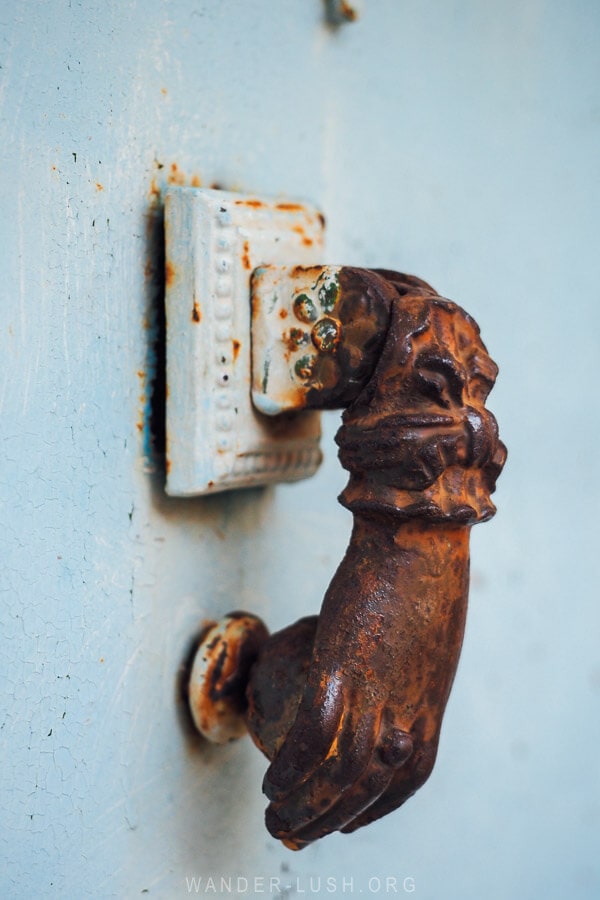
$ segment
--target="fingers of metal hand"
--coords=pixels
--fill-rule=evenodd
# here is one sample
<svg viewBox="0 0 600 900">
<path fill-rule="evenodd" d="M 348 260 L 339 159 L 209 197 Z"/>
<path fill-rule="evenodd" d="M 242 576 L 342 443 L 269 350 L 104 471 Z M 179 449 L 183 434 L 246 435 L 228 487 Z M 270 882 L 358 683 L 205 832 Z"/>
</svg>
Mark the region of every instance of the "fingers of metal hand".
<svg viewBox="0 0 600 900">
<path fill-rule="evenodd" d="M 263 791 L 271 801 L 279 802 L 288 794 L 306 781 L 328 755 L 338 733 L 344 710 L 344 702 L 341 679 L 336 673 L 323 678 L 317 686 L 307 685 L 302 698 L 296 718 L 283 744 L 268 770 L 263 781 Z"/>
<path fill-rule="evenodd" d="M 306 780 L 279 802 L 272 803 L 267 812 L 266 821 L 268 829 L 274 836 L 284 838 L 310 824 L 336 803 L 340 796 L 358 780 L 366 769 L 373 754 L 378 728 L 378 713 L 360 714 L 356 707 L 348 703 L 338 731 L 328 753 L 321 763 Z"/>
<path fill-rule="evenodd" d="M 404 766 L 397 768 L 394 777 L 387 790 L 382 794 L 380 798 L 341 830 L 344 833 L 350 833 L 383 817 L 398 808 L 415 793 L 427 779 L 432 769 L 435 756 L 435 748 L 429 747 L 424 750 L 420 749 L 414 753 Z"/>
<path fill-rule="evenodd" d="M 394 770 L 379 760 L 377 751 L 375 751 L 365 770 L 359 778 L 340 795 L 330 808 L 314 818 L 308 825 L 286 833 L 283 838 L 287 846 L 293 849 L 301 849 L 310 843 L 335 831 L 342 829 L 373 804 L 387 789 L 394 775 Z"/>
<path fill-rule="evenodd" d="M 399 807 L 415 793 L 416 789 L 413 785 L 410 772 L 406 771 L 401 775 L 397 774 L 388 788 L 376 801 L 363 811 L 339 830 L 343 833 L 351 833 L 387 815 Z"/>
<path fill-rule="evenodd" d="M 342 830 L 373 805 L 386 792 L 398 769 L 403 766 L 413 753 L 413 742 L 411 736 L 397 727 L 385 728 L 383 735 L 377 738 L 378 716 L 374 714 L 363 715 L 358 722 L 350 710 L 343 723 L 343 729 L 337 742 L 335 755 L 330 756 L 311 778 L 281 804 L 273 804 L 268 808 L 266 820 L 269 831 L 293 849 L 298 849 L 336 830 Z"/>
<path fill-rule="evenodd" d="M 393 769 L 399 768 L 409 759 L 413 752 L 414 746 L 413 739 L 410 734 L 397 727 L 392 727 L 385 735 L 378 748 L 379 755 L 382 761 Z"/>
</svg>

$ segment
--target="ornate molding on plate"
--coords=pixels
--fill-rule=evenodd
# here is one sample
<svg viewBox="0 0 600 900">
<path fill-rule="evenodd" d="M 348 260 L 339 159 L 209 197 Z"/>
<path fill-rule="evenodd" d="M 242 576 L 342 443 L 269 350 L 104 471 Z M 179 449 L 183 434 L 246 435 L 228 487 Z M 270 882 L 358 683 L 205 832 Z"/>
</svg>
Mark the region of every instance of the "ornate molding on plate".
<svg viewBox="0 0 600 900">
<path fill-rule="evenodd" d="M 323 220 L 317 210 L 304 205 L 203 189 L 173 187 L 167 192 L 165 204 L 167 255 L 167 493 L 176 496 L 190 496 L 279 481 L 293 481 L 312 475 L 322 458 L 318 446 L 320 431 L 318 412 L 300 412 L 281 420 L 265 417 L 251 403 L 250 276 L 258 265 L 293 263 L 308 266 L 322 254 Z"/>
</svg>

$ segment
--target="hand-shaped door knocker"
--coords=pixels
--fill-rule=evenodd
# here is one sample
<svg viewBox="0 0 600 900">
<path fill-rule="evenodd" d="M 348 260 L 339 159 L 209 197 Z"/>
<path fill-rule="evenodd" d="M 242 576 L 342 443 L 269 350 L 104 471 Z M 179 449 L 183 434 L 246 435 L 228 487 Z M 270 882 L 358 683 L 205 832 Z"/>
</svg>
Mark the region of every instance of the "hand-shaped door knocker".
<svg viewBox="0 0 600 900">
<path fill-rule="evenodd" d="M 493 416 L 483 406 L 498 373 L 470 316 L 419 279 L 390 271 L 323 267 L 279 269 L 265 267 L 253 275 L 254 313 L 270 283 L 291 281 L 295 324 L 285 332 L 297 381 L 295 402 L 313 408 L 344 408 L 342 425 L 336 437 L 341 462 L 351 477 L 339 500 L 355 517 L 349 546 L 324 598 L 320 612 L 270 636 L 260 619 L 239 611 L 208 627 L 196 655 L 189 686 L 190 707 L 197 726 L 210 740 L 226 741 L 247 731 L 271 762 L 262 787 L 270 801 L 265 818 L 269 832 L 296 850 L 334 831 L 351 832 L 398 808 L 427 780 L 435 761 L 442 719 L 456 669 L 463 637 L 468 592 L 469 528 L 495 513 L 490 497 L 507 455 Z"/>
</svg>

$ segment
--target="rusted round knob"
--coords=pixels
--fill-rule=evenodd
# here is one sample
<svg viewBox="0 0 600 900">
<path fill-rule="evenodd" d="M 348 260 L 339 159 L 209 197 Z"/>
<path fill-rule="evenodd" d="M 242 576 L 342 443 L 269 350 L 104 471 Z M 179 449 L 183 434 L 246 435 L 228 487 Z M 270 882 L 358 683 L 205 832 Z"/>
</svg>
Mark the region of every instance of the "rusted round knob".
<svg viewBox="0 0 600 900">
<path fill-rule="evenodd" d="M 219 621 L 206 623 L 206 627 L 193 661 L 188 688 L 190 712 L 198 731 L 208 740 L 214 743 L 222 744 L 240 737 L 246 733 L 245 713 L 247 706 L 245 694 L 250 670 L 257 658 L 260 647 L 268 637 L 268 630 L 260 618 L 248 613 L 232 612 Z"/>
</svg>

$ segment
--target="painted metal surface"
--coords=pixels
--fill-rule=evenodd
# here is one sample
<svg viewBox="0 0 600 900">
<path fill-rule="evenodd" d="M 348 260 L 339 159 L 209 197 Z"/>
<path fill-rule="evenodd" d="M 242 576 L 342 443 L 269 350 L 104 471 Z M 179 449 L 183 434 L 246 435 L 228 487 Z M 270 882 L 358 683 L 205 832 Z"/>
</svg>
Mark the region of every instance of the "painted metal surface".
<svg viewBox="0 0 600 900">
<path fill-rule="evenodd" d="M 262 416 L 251 401 L 250 280 L 252 271 L 263 264 L 290 262 L 308 264 L 323 256 L 323 216 L 308 204 L 235 193 L 174 185 L 165 196 L 166 267 L 167 405 L 166 491 L 172 496 L 189 496 L 305 478 L 314 474 L 321 460 L 319 415 L 307 411 L 275 421 Z"/>
<path fill-rule="evenodd" d="M 591 2 L 477 2 L 363 3 L 359 19 L 334 31 L 324 26 L 322 3 L 208 2 L 58 2 L 2 5 L 0 272 L 2 573 L 0 678 L 4 695 L 0 737 L 2 896 L 183 897 L 205 893 L 208 879 L 232 878 L 231 896 L 259 896 L 253 878 L 276 878 L 292 897 L 332 878 L 345 894 L 387 895 L 386 877 L 419 898 L 597 898 L 600 888 L 598 853 L 600 706 L 596 447 L 600 439 L 597 398 L 600 171 L 600 10 Z M 255 825 L 265 804 L 256 791 L 266 767 L 249 740 L 213 749 L 194 736 L 182 712 L 177 676 L 198 623 L 237 608 L 255 609 L 273 630 L 311 612 L 348 540 L 350 517 L 334 500 L 346 480 L 331 448 L 338 417 L 323 416 L 325 461 L 315 477 L 298 484 L 182 501 L 165 497 L 162 456 L 150 453 L 160 417 L 150 418 L 165 268 L 160 256 L 163 193 L 168 183 L 198 181 L 248 192 L 310 198 L 327 212 L 328 260 L 424 272 L 446 296 L 459 298 L 488 336 L 502 371 L 493 401 L 511 456 L 498 488 L 499 516 L 474 534 L 470 617 L 435 772 L 410 805 L 410 828 L 385 819 L 369 828 L 293 855 Z"/>
</svg>

